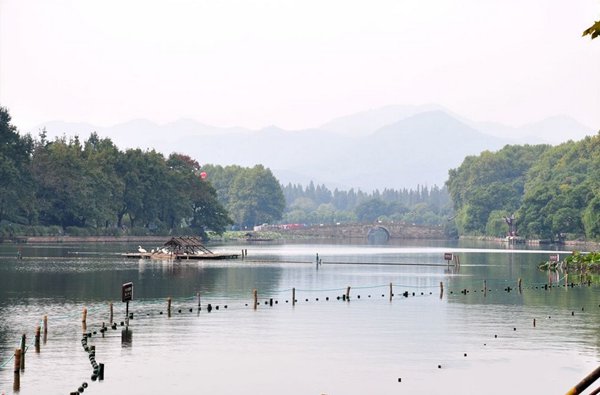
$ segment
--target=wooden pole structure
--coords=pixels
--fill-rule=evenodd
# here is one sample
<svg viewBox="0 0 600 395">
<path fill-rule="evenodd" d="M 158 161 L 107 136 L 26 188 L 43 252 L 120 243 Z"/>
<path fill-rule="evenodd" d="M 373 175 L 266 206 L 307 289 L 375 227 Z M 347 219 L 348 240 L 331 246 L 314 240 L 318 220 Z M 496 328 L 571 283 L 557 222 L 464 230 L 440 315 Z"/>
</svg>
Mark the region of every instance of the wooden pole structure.
<svg viewBox="0 0 600 395">
<path fill-rule="evenodd" d="M 16 348 L 18 349 L 15 349 L 14 360 L 14 374 L 13 391 L 17 394 L 20 390 L 20 374 L 21 358 L 22 354 L 21 353 L 21 349 Z"/>
<path fill-rule="evenodd" d="M 40 351 L 40 333 L 41 329 L 40 326 L 37 326 L 36 330 L 35 339 L 34 346 L 35 344 L 35 349 L 36 353 L 39 353 Z"/>
<path fill-rule="evenodd" d="M 254 301 L 253 302 L 253 307 L 255 311 L 257 309 L 258 301 L 258 296 L 257 289 L 253 289 L 253 297 Z"/>
<path fill-rule="evenodd" d="M 109 323 L 112 324 L 113 322 L 113 304 L 111 301 L 109 305 L 110 312 Z"/>
<path fill-rule="evenodd" d="M 518 278 L 518 287 L 519 293 L 522 293 L 522 278 Z"/>
<path fill-rule="evenodd" d="M 392 282 L 390 282 L 389 287 L 389 300 L 392 301 L 393 295 L 393 286 Z"/>
<path fill-rule="evenodd" d="M 170 296 L 167 300 L 167 307 L 168 317 L 171 317 L 171 309 L 172 299 Z"/>
<path fill-rule="evenodd" d="M 45 345 L 47 341 L 48 329 L 48 317 L 49 316 L 45 315 L 43 317 L 43 341 Z"/>
<path fill-rule="evenodd" d="M 350 291 L 351 287 L 349 286 L 348 285 L 346 292 L 346 299 L 349 303 L 350 299 Z"/>
<path fill-rule="evenodd" d="M 14 372 L 15 374 L 19 374 L 20 372 L 21 364 L 21 360 L 22 352 L 20 348 L 16 348 L 18 349 L 15 349 L 14 360 Z"/>
<path fill-rule="evenodd" d="M 83 332 L 86 332 L 87 328 L 87 308 L 83 308 L 82 315 L 82 328 Z"/>
<path fill-rule="evenodd" d="M 487 280 L 484 280 L 484 297 L 487 296 Z"/>
<path fill-rule="evenodd" d="M 294 287 L 292 290 L 292 306 L 295 306 L 296 300 L 296 291 Z"/>
<path fill-rule="evenodd" d="M 444 282 L 440 282 L 440 299 L 442 299 L 444 290 L 443 283 Z"/>
<path fill-rule="evenodd" d="M 201 309 L 201 299 L 200 292 L 197 292 L 198 306 L 198 311 L 202 310 Z"/>
<path fill-rule="evenodd" d="M 567 392 L 566 395 L 575 395 L 580 394 L 595 381 L 600 377 L 600 367 L 598 367 Z"/>
<path fill-rule="evenodd" d="M 26 338 L 26 334 L 24 334 L 22 335 L 21 344 L 21 349 L 20 370 L 23 371 L 25 370 L 25 358 Z"/>
</svg>

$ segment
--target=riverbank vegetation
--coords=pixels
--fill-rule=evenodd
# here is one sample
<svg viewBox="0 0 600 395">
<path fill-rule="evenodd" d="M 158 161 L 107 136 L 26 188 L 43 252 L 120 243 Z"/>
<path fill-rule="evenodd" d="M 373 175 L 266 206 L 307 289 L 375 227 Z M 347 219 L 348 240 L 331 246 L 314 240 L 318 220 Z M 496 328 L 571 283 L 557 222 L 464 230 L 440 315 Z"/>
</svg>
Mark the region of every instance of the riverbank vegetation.
<svg viewBox="0 0 600 395">
<path fill-rule="evenodd" d="M 111 140 L 93 133 L 84 142 L 77 136 L 48 139 L 43 130 L 37 138 L 19 134 L 6 109 L 0 108 L 0 177 L 3 181 L 0 187 L 0 239 L 22 236 L 113 236 L 126 235 L 145 236 L 171 234 L 206 234 L 207 230 L 216 237 L 229 229 L 251 230 L 254 226 L 267 223 L 328 224 L 353 222 L 398 221 L 427 225 L 444 224 L 452 209 L 446 188 L 419 187 L 415 190 L 386 190 L 373 192 L 330 190 L 323 185 L 316 186 L 311 182 L 307 187 L 289 184 L 283 188 L 268 168 L 258 164 L 250 169 L 239 166 L 200 165 L 196 160 L 184 154 L 173 153 L 166 157 L 153 150 L 130 149 L 123 151 L 117 148 Z"/>
<path fill-rule="evenodd" d="M 540 270 L 561 271 L 568 273 L 574 273 L 582 275 L 591 274 L 600 274 L 600 252 L 598 251 L 586 253 L 582 253 L 578 251 L 574 251 L 573 253 L 567 256 L 562 260 L 555 260 L 543 262 L 539 265 Z"/>
<path fill-rule="evenodd" d="M 447 184 L 456 212 L 456 223 L 460 234 L 476 234 L 500 237 L 508 235 L 507 221 L 514 218 L 518 235 L 526 238 L 553 241 L 584 239 L 591 241 L 600 241 L 600 153 L 600 135 L 594 135 L 577 142 L 571 141 L 555 146 L 541 145 L 507 146 L 497 152 L 484 152 L 477 156 L 468 156 L 457 169 L 450 170 Z"/>
</svg>

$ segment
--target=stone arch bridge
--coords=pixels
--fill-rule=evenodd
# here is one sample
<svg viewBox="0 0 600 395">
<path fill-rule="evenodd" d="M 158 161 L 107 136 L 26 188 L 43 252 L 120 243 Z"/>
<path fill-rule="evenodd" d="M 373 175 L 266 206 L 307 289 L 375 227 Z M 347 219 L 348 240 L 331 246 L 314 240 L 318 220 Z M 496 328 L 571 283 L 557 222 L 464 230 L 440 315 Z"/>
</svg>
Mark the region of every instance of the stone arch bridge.
<svg viewBox="0 0 600 395">
<path fill-rule="evenodd" d="M 387 236 L 387 239 L 446 239 L 442 226 L 426 226 L 395 222 L 393 223 L 378 223 L 364 224 L 358 223 L 350 224 L 328 225 L 317 225 L 296 229 L 285 229 L 277 230 L 285 236 L 287 234 L 310 238 L 329 239 L 368 239 L 374 235 L 378 235 L 378 237 Z"/>
</svg>

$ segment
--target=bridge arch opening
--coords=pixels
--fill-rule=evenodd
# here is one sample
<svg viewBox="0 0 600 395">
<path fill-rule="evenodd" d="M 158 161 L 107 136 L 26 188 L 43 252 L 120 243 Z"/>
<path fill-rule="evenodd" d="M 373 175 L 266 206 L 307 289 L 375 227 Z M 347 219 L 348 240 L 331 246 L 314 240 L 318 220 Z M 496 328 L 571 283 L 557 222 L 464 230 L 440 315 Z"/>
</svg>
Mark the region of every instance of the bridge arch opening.
<svg viewBox="0 0 600 395">
<path fill-rule="evenodd" d="M 390 238 L 390 234 L 388 230 L 382 226 L 377 226 L 370 229 L 367 235 L 368 240 L 370 244 L 384 244 L 388 242 Z"/>
</svg>

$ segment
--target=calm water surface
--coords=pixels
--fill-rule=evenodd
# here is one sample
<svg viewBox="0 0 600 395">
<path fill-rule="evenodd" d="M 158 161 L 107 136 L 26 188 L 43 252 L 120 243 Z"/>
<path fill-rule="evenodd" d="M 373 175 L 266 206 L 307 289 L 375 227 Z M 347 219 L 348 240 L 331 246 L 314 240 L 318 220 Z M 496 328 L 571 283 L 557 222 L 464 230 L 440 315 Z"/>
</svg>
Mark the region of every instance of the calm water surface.
<svg viewBox="0 0 600 395">
<path fill-rule="evenodd" d="M 598 366 L 600 338 L 600 294 L 598 285 L 544 288 L 550 277 L 536 268 L 553 251 L 510 249 L 497 245 L 413 242 L 383 246 L 310 244 L 213 246 L 213 251 L 249 251 L 246 260 L 220 261 L 163 261 L 122 259 L 119 253 L 136 250 L 138 244 L 28 245 L 0 245 L 0 393 L 15 394 L 12 356 L 24 332 L 30 346 L 42 315 L 49 316 L 49 332 L 39 354 L 31 346 L 26 356 L 26 369 L 20 376 L 20 394 L 68 394 L 87 382 L 86 394 L 208 393 L 213 394 L 444 394 L 563 393 Z M 88 341 L 96 347 L 96 360 L 105 364 L 105 381 L 91 381 L 92 367 L 81 345 L 81 310 L 88 308 L 87 332 L 98 331 L 103 322 L 109 324 L 109 303 L 113 301 L 117 330 L 109 329 L 103 338 L 99 332 Z M 134 315 L 127 332 L 119 323 L 125 320 L 125 305 L 119 301 L 122 283 L 134 282 L 134 300 L 129 306 Z M 461 257 L 460 269 L 444 265 L 443 252 L 453 252 Z M 258 289 L 259 307 L 254 311 L 252 289 Z M 172 297 L 172 316 L 167 316 L 167 297 Z M 523 279 L 523 293 L 516 291 L 518 277 Z M 340 300 L 350 286 L 350 302 Z M 296 306 L 292 306 L 292 288 L 296 288 Z M 389 283 L 393 284 L 394 299 L 389 298 Z M 20 246 L 24 259 L 14 259 Z M 486 280 L 489 291 L 484 295 L 482 281 Z M 323 265 L 315 265 L 317 252 Z M 203 309 L 198 311 L 198 291 Z M 445 286 L 440 299 L 440 282 Z"/>
</svg>

